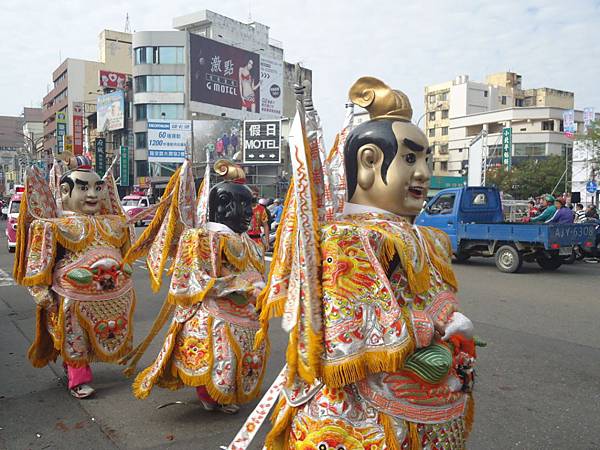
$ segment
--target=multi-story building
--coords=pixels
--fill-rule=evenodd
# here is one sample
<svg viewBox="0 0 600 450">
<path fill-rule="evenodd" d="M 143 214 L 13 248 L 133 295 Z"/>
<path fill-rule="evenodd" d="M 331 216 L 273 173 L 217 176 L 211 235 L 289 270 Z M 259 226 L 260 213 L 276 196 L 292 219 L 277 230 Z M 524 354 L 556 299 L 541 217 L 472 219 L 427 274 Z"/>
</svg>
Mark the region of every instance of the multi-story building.
<svg viewBox="0 0 600 450">
<path fill-rule="evenodd" d="M 43 147 L 43 112 L 42 108 L 33 108 L 25 107 L 22 114 L 23 118 L 23 125 L 22 129 L 23 137 L 25 141 L 25 145 L 34 160 L 39 160 L 43 159 L 42 149 Z"/>
<path fill-rule="evenodd" d="M 459 175 L 464 165 L 469 155 L 463 151 L 466 140 L 472 140 L 482 129 L 489 118 L 491 130 L 498 127 L 492 123 L 496 115 L 484 115 L 490 112 L 505 111 L 501 116 L 509 123 L 514 113 L 516 124 L 521 116 L 531 116 L 527 126 L 522 126 L 517 130 L 513 128 L 513 143 L 518 144 L 533 143 L 540 144 L 544 143 L 544 155 L 560 154 L 562 144 L 568 144 L 560 135 L 560 122 L 553 123 L 553 130 L 544 129 L 541 123 L 555 120 L 558 113 L 562 120 L 562 113 L 559 109 L 572 109 L 574 104 L 574 93 L 548 88 L 522 89 L 522 76 L 512 72 L 502 72 L 488 75 L 483 83 L 469 80 L 468 75 L 460 75 L 454 80 L 425 87 L 425 132 L 434 148 L 434 175 Z M 535 141 L 539 136 L 531 135 L 525 138 L 522 133 L 537 132 L 539 127 L 539 132 L 555 132 L 556 135 L 547 134 L 542 141 Z M 515 147 L 515 156 L 520 156 L 524 152 L 534 152 L 541 153 L 541 150 L 525 150 Z M 519 108 L 529 108 L 529 112 L 518 113 Z M 488 142 L 495 137 L 489 135 Z M 536 112 L 531 109 L 543 108 Z M 532 124 L 531 119 L 537 124 Z"/>
<path fill-rule="evenodd" d="M 283 49 L 281 43 L 270 38 L 268 26 L 258 23 L 243 23 L 207 10 L 172 19 L 175 31 L 140 31 L 133 34 L 133 64 L 135 155 L 135 176 L 137 181 L 148 176 L 152 178 L 153 186 L 159 193 L 178 163 L 148 161 L 148 121 L 166 119 L 182 119 L 196 121 L 217 121 L 272 118 L 283 119 L 283 126 L 295 113 L 295 98 L 293 93 L 294 65 L 283 62 Z M 257 55 L 261 62 L 268 61 L 279 65 L 282 86 L 277 94 L 283 97 L 281 110 L 276 113 L 253 112 L 254 105 L 250 102 L 247 108 L 241 108 L 237 76 L 239 70 L 248 60 L 241 63 L 240 56 L 245 54 Z M 203 65 L 215 64 L 221 72 L 215 72 L 214 85 L 223 92 L 227 90 L 235 91 L 237 103 L 226 106 L 218 101 L 205 100 L 199 101 L 196 94 L 199 86 L 205 87 L 206 79 L 198 74 Z M 275 195 L 267 186 L 275 185 L 284 170 L 285 164 L 244 165 L 251 183 L 257 185 L 265 195 Z M 209 51 L 221 45 L 231 46 L 225 51 L 231 52 L 230 61 L 191 55 L 194 44 L 197 52 Z M 195 148 L 192 142 L 192 158 L 196 174 L 201 175 L 205 163 L 204 148 Z M 310 70 L 303 69 L 304 78 L 311 80 L 312 76 Z M 222 77 L 231 61 L 229 77 Z M 197 130 L 192 141 L 198 143 Z"/>
<path fill-rule="evenodd" d="M 522 160 L 530 158 L 542 159 L 551 155 L 570 155 L 573 147 L 573 140 L 565 136 L 563 126 L 563 115 L 564 109 L 556 107 L 540 106 L 526 106 L 501 109 L 453 118 L 450 122 L 448 141 L 449 145 L 448 172 L 454 175 L 460 174 L 468 160 L 469 145 L 475 137 L 484 132 L 484 145 L 487 149 L 488 164 L 497 164 L 501 162 L 502 146 L 502 128 L 512 128 L 512 149 L 511 156 L 513 164 L 517 164 Z M 583 112 L 575 110 L 575 122 L 579 132 L 583 132 Z"/>
<path fill-rule="evenodd" d="M 0 197 L 7 195 L 13 188 L 15 184 L 20 182 L 20 165 L 18 159 L 18 155 L 22 153 L 25 147 L 22 133 L 23 121 L 23 117 L 5 116 L 0 116 Z"/>
<path fill-rule="evenodd" d="M 99 36 L 99 61 L 92 61 L 73 58 L 66 58 L 52 74 L 53 87 L 43 99 L 44 144 L 43 149 L 50 156 L 56 146 L 56 112 L 66 112 L 67 126 L 66 135 L 73 135 L 74 116 L 94 114 L 96 110 L 96 102 L 100 89 L 99 70 L 131 74 L 132 57 L 131 34 L 109 30 L 103 30 Z"/>
</svg>

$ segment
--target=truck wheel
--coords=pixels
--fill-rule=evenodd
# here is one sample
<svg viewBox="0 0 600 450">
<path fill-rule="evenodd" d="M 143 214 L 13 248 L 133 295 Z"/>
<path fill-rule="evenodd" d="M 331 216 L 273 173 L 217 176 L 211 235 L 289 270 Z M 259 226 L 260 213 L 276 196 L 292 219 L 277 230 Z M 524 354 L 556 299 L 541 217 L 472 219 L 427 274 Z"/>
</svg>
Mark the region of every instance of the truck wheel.
<svg viewBox="0 0 600 450">
<path fill-rule="evenodd" d="M 503 245 L 496 250 L 495 257 L 495 262 L 498 269 L 503 272 L 508 273 L 514 273 L 520 270 L 522 265 L 523 261 L 522 255 L 512 246 L 508 245 Z"/>
<path fill-rule="evenodd" d="M 471 255 L 464 253 L 460 252 L 454 255 L 457 263 L 463 263 L 467 261 L 471 256 Z"/>
<path fill-rule="evenodd" d="M 558 269 L 562 264 L 562 259 L 557 255 L 548 255 L 544 253 L 537 256 L 536 261 L 540 267 L 544 270 L 548 270 L 552 271 Z"/>
</svg>

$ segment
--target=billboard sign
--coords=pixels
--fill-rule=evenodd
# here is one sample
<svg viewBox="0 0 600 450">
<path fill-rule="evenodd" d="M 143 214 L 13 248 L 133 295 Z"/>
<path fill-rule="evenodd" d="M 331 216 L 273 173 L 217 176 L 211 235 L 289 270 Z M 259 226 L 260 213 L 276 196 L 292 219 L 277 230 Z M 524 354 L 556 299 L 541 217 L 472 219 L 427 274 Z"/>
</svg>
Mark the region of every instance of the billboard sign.
<svg viewBox="0 0 600 450">
<path fill-rule="evenodd" d="M 584 133 L 587 133 L 587 130 L 592 121 L 594 121 L 595 116 L 594 112 L 594 108 L 584 108 L 583 114 L 584 128 Z"/>
<path fill-rule="evenodd" d="M 148 121 L 148 134 L 147 138 L 148 146 L 148 162 L 161 162 L 165 163 L 170 162 L 179 163 L 183 163 L 189 147 L 191 151 L 191 121 L 187 120 L 158 120 L 154 121 Z"/>
<path fill-rule="evenodd" d="M 571 110 L 567 110 L 563 112 L 563 124 L 564 136 L 572 138 L 576 131 L 576 126 L 574 116 L 574 111 L 572 108 Z"/>
<path fill-rule="evenodd" d="M 249 120 L 244 121 L 243 146 L 243 159 L 244 163 L 279 163 L 281 160 L 281 122 L 278 120 Z"/>
<path fill-rule="evenodd" d="M 261 98 L 261 103 L 260 110 L 261 116 L 271 116 L 277 118 L 282 117 L 283 107 L 283 60 L 277 60 L 260 56 Z"/>
<path fill-rule="evenodd" d="M 216 120 L 197 120 L 193 121 L 195 162 L 205 162 L 208 154 L 209 162 L 213 162 L 219 159 L 234 159 L 234 155 L 241 150 L 242 143 L 241 138 L 243 122 L 239 120 L 229 119 L 218 119 Z"/>
<path fill-rule="evenodd" d="M 111 131 L 124 128 L 124 116 L 125 106 L 124 91 L 115 91 L 98 97 L 97 100 L 97 129 L 100 131 Z"/>
<path fill-rule="evenodd" d="M 119 89 L 126 90 L 127 74 L 122 73 L 103 70 L 99 70 L 99 85 L 104 88 L 108 88 Z"/>
<path fill-rule="evenodd" d="M 502 165 L 509 171 L 511 170 L 512 160 L 512 128 L 503 128 L 502 137 Z"/>
<path fill-rule="evenodd" d="M 60 154 L 64 152 L 64 137 L 67 132 L 67 124 L 66 113 L 63 111 L 56 113 L 56 153 Z"/>
<path fill-rule="evenodd" d="M 120 180 L 119 184 L 122 186 L 129 186 L 129 154 L 128 147 L 124 146 L 120 146 Z"/>
<path fill-rule="evenodd" d="M 106 171 L 106 138 L 95 138 L 95 169 L 99 176 L 103 177 Z"/>
<path fill-rule="evenodd" d="M 261 113 L 261 70 L 260 56 L 256 53 L 221 43 L 198 35 L 190 34 L 190 100 L 197 102 L 239 110 Z"/>
<path fill-rule="evenodd" d="M 84 108 L 82 102 L 73 102 L 73 134 L 72 132 L 73 139 L 73 151 L 75 155 L 83 155 L 83 120 Z"/>
</svg>

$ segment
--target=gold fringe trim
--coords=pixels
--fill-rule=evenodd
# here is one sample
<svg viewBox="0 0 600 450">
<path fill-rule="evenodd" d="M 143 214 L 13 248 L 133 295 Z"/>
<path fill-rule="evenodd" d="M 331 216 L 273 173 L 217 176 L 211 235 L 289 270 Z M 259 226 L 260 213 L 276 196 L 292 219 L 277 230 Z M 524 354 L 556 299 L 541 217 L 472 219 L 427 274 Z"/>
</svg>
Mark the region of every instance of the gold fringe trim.
<svg viewBox="0 0 600 450">
<path fill-rule="evenodd" d="M 265 439 L 265 448 L 269 450 L 283 450 L 288 448 L 289 434 L 291 431 L 291 425 L 298 408 L 287 405 L 277 408 L 278 417 L 272 416 L 275 421 L 271 430 L 267 435 Z"/>
<path fill-rule="evenodd" d="M 286 360 L 288 368 L 287 372 L 288 376 L 286 382 L 286 386 L 289 387 L 293 386 L 295 378 L 298 373 L 298 331 L 299 325 L 297 325 L 289 332 L 289 338 L 288 345 L 286 351 Z"/>
<path fill-rule="evenodd" d="M 259 319 L 260 327 L 255 336 L 254 350 L 256 350 L 266 338 L 268 342 L 269 320 L 274 317 L 279 317 L 283 315 L 285 307 L 286 297 L 282 297 L 274 301 L 269 303 L 267 308 L 260 311 Z"/>
<path fill-rule="evenodd" d="M 137 364 L 147 349 L 150 344 L 158 333 L 163 327 L 174 309 L 174 306 L 167 301 L 164 301 L 160 311 L 155 320 L 149 332 L 140 344 L 134 349 L 122 358 L 118 363 L 122 365 L 129 363 L 127 367 L 123 371 L 124 375 L 128 377 L 132 376 L 135 371 Z"/>
<path fill-rule="evenodd" d="M 408 440 L 410 450 L 422 450 L 421 438 L 420 437 L 417 426 L 417 423 L 405 421 L 408 427 Z"/>
<path fill-rule="evenodd" d="M 396 427 L 393 419 L 389 415 L 379 412 L 379 422 L 382 426 L 384 431 L 385 437 L 386 448 L 389 450 L 402 450 L 401 444 L 398 441 L 396 434 Z"/>
<path fill-rule="evenodd" d="M 151 365 L 137 375 L 132 385 L 132 389 L 134 396 L 138 399 L 144 399 L 148 397 L 154 385 L 163 374 L 167 365 L 169 364 L 170 358 L 176 341 L 176 337 L 183 325 L 175 321 L 170 325 L 170 327 L 165 338 L 173 334 L 173 338 L 164 358 L 163 362 L 159 368 L 153 376 L 149 376 L 154 367 L 154 364 Z M 148 389 L 142 388 L 142 384 L 149 384 Z M 144 383 L 147 378 L 150 379 L 145 383 Z"/>
<path fill-rule="evenodd" d="M 249 259 L 248 254 L 249 250 L 244 247 L 240 256 L 234 254 L 229 247 L 228 242 L 227 236 L 222 236 L 219 245 L 219 250 L 225 257 L 228 262 L 239 271 L 245 271 L 248 266 Z"/>
<path fill-rule="evenodd" d="M 414 352 L 414 343 L 412 339 L 400 349 L 393 351 L 385 350 L 368 352 L 336 365 L 328 365 L 324 364 L 321 371 L 321 379 L 327 385 L 333 387 L 341 387 L 358 381 L 365 378 L 368 374 L 383 372 L 396 372 L 402 369 L 405 358 Z"/>
<path fill-rule="evenodd" d="M 27 276 L 26 270 L 27 266 L 27 262 L 26 259 L 23 263 L 25 267 L 25 272 L 19 283 L 24 286 L 30 286 L 43 285 L 50 286 L 53 282 L 53 268 L 56 258 L 57 248 L 56 241 L 53 235 L 51 243 L 52 249 L 51 263 L 47 265 L 43 271 L 35 275 Z M 46 224 L 41 224 L 40 228 L 37 226 L 30 226 L 31 234 L 32 232 L 31 238 L 37 235 L 41 234 L 43 238 L 42 241 L 42 250 L 45 246 L 45 228 Z"/>
<path fill-rule="evenodd" d="M 84 235 L 80 240 L 71 240 L 62 233 L 57 223 L 55 222 L 51 222 L 55 238 L 62 247 L 73 252 L 79 252 L 85 250 L 95 240 L 95 231 L 90 218 L 78 218 L 83 223 L 85 228 Z"/>
<path fill-rule="evenodd" d="M 129 236 L 129 230 L 125 220 L 121 220 L 123 228 L 123 234 L 121 237 L 117 237 L 109 233 L 104 227 L 104 222 L 97 219 L 96 224 L 99 232 L 105 240 L 115 247 L 120 248 L 124 246 L 128 240 Z"/>
<path fill-rule="evenodd" d="M 124 258 L 126 262 L 131 263 L 147 254 L 150 247 L 147 243 L 154 240 L 159 230 L 166 215 L 169 211 L 171 204 L 171 198 L 174 189 L 178 184 L 178 176 L 182 167 L 179 167 L 169 181 L 166 188 L 159 206 L 157 209 L 155 216 L 149 225 L 128 251 Z"/>
<path fill-rule="evenodd" d="M 109 363 L 117 362 L 126 355 L 131 352 L 131 348 L 133 337 L 133 314 L 135 309 L 136 299 L 132 289 L 131 292 L 131 303 L 128 314 L 128 326 L 129 324 L 127 335 L 123 341 L 119 350 L 113 353 L 107 353 L 98 343 L 94 337 L 95 333 L 93 327 L 84 317 L 79 309 L 79 302 L 74 302 L 73 306 L 80 325 L 84 329 L 88 335 L 88 341 L 94 353 L 94 357 L 93 360 Z M 67 360 L 67 359 L 63 353 L 63 359 Z"/>
<path fill-rule="evenodd" d="M 28 358 L 33 366 L 36 368 L 42 368 L 51 362 L 55 362 L 59 354 L 55 347 L 55 344 L 50 333 L 49 332 L 46 327 L 46 310 L 42 307 L 38 305 L 36 308 L 36 328 L 34 340 L 28 351 Z"/>
<path fill-rule="evenodd" d="M 449 285 L 456 291 L 458 290 L 458 282 L 452 268 L 450 260 L 444 261 L 443 256 L 438 254 L 436 251 L 435 245 L 432 240 L 432 239 L 428 233 L 423 233 L 424 238 L 426 245 L 429 250 L 430 258 L 433 265 L 440 275 L 445 282 Z"/>
<path fill-rule="evenodd" d="M 167 296 L 167 301 L 174 305 L 185 307 L 189 307 L 194 305 L 203 301 L 215 284 L 216 282 L 216 278 L 211 278 L 208 282 L 206 287 L 201 291 L 194 294 L 184 295 L 174 294 L 169 292 Z"/>
<path fill-rule="evenodd" d="M 306 365 L 302 358 L 298 358 L 299 362 L 298 367 L 298 374 L 306 381 L 312 384 L 315 380 L 315 379 L 320 377 L 321 367 L 321 356 L 323 349 L 322 344 L 322 340 L 320 332 L 315 333 L 312 329 L 308 329 L 302 334 L 306 338 L 305 343 L 307 351 L 308 361 L 308 365 Z"/>
<path fill-rule="evenodd" d="M 467 439 L 472 430 L 473 425 L 474 421 L 475 411 L 475 404 L 473 394 L 469 393 L 468 395 L 464 418 L 465 424 L 465 439 Z"/>
<path fill-rule="evenodd" d="M 13 277 L 20 285 L 26 273 L 27 259 L 27 248 L 28 230 L 27 219 L 30 217 L 28 213 L 28 205 L 27 190 L 26 188 L 22 195 L 22 196 L 17 223 L 16 244 L 16 251 L 13 268 Z"/>
<path fill-rule="evenodd" d="M 270 294 L 272 283 L 272 278 L 276 271 L 276 267 L 280 265 L 287 265 L 286 269 L 289 271 L 291 263 L 290 261 L 280 261 L 279 255 L 281 246 L 287 244 L 281 242 L 281 235 L 285 227 L 289 214 L 294 222 L 293 228 L 295 229 L 295 213 L 289 209 L 293 197 L 294 185 L 293 181 L 291 181 L 287 191 L 282 215 L 283 219 L 277 229 L 273 253 L 274 257 L 270 267 L 266 285 L 257 299 L 256 304 L 257 310 L 262 311 L 263 307 L 269 305 L 263 305 L 268 299 Z M 279 315 L 283 315 L 283 309 L 282 309 Z"/>
<path fill-rule="evenodd" d="M 177 228 L 178 212 L 179 182 L 174 187 L 172 200 L 167 219 L 167 226 L 164 245 L 159 262 L 159 267 L 156 273 L 150 269 L 149 272 L 151 280 L 151 285 L 154 292 L 158 292 L 162 284 L 162 275 L 170 252 L 173 239 Z"/>
</svg>

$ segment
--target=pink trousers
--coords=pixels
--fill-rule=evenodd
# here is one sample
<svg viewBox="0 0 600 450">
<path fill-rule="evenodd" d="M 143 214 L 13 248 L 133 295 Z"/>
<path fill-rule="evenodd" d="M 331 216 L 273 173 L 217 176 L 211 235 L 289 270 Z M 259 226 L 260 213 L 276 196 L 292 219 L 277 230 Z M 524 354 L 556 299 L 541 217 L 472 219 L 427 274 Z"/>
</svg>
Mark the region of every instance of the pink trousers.
<svg viewBox="0 0 600 450">
<path fill-rule="evenodd" d="M 87 365 L 82 367 L 77 368 L 70 366 L 66 364 L 67 369 L 68 383 L 68 388 L 72 389 L 80 385 L 90 383 L 93 379 L 91 368 Z"/>
<path fill-rule="evenodd" d="M 200 386 L 196 387 L 196 392 L 198 397 L 208 403 L 215 404 L 217 403 L 210 395 L 207 390 L 205 386 Z"/>
</svg>

